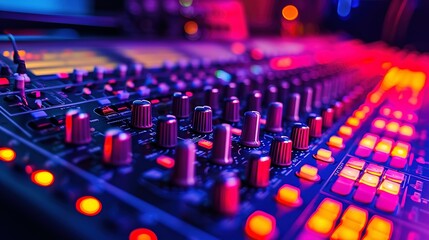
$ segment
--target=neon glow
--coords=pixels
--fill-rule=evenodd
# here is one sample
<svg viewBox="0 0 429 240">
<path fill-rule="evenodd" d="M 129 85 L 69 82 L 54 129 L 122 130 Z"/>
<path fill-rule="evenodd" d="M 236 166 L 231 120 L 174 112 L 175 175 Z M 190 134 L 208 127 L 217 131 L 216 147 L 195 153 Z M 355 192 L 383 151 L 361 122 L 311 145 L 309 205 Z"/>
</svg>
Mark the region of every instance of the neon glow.
<svg viewBox="0 0 429 240">
<path fill-rule="evenodd" d="M 271 239 L 275 231 L 276 225 L 276 221 L 274 217 L 262 211 L 256 211 L 250 215 L 247 220 L 245 226 L 245 231 L 248 236 L 253 239 Z"/>
<path fill-rule="evenodd" d="M 79 198 L 76 203 L 76 207 L 77 211 L 84 215 L 89 216 L 95 216 L 100 213 L 102 209 L 102 205 L 100 201 L 96 198 L 91 196 L 86 196 Z"/>
<path fill-rule="evenodd" d="M 293 5 L 286 5 L 282 10 L 282 16 L 287 20 L 292 21 L 296 19 L 298 17 L 299 13 L 297 8 Z"/>
<path fill-rule="evenodd" d="M 54 175 L 50 172 L 46 170 L 37 170 L 31 174 L 31 179 L 33 182 L 34 183 L 40 186 L 42 186 L 47 187 L 52 185 L 54 181 Z"/>
<path fill-rule="evenodd" d="M 16 159 L 16 155 L 15 151 L 9 148 L 5 147 L 6 148 L 0 148 L 0 159 L 1 161 L 10 162 Z"/>
<path fill-rule="evenodd" d="M 132 231 L 129 236 L 129 240 L 156 240 L 158 239 L 156 234 L 151 230 L 146 228 L 139 228 Z"/>
</svg>

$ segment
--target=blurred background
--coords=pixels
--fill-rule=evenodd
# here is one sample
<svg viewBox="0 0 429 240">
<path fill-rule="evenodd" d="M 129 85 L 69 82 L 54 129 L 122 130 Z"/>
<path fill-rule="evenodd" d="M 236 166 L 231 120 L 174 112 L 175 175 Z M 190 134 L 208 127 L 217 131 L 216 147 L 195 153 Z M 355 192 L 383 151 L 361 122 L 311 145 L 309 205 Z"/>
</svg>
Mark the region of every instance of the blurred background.
<svg viewBox="0 0 429 240">
<path fill-rule="evenodd" d="M 35 37 L 66 38 L 111 36 L 154 39 L 159 38 L 166 39 L 185 38 L 190 40 L 209 39 L 239 40 L 254 36 L 297 36 L 330 33 L 342 33 L 369 42 L 381 40 L 393 45 L 419 51 L 429 51 L 429 32 L 425 30 L 429 19 L 429 1 L 425 0 L 112 0 L 108 1 L 104 0 L 16 0 L 16 1 L 0 1 L 0 29 L 16 34 Z"/>
</svg>

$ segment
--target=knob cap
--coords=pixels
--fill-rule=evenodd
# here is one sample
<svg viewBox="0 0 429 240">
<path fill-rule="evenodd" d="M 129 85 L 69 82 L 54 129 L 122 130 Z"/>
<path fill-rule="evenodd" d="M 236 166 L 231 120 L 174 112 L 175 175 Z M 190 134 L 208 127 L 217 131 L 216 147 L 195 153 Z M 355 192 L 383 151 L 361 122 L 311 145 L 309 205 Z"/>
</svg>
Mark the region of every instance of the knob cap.
<svg viewBox="0 0 429 240">
<path fill-rule="evenodd" d="M 212 111 L 211 107 L 207 106 L 197 106 L 194 110 L 193 121 L 192 125 L 193 130 L 199 133 L 209 133 L 213 131 L 212 126 Z"/>
<path fill-rule="evenodd" d="M 105 135 L 103 153 L 103 159 L 104 163 L 118 166 L 123 165 L 127 165 L 131 164 L 132 158 L 132 149 L 131 151 L 132 144 L 131 139 L 131 135 L 119 129 L 110 129 L 106 131 Z"/>
<path fill-rule="evenodd" d="M 309 136 L 311 137 L 318 138 L 322 136 L 322 126 L 323 122 L 322 117 L 316 114 L 312 113 L 313 114 L 309 114 L 307 121 L 307 125 L 309 126 L 310 131 Z"/>
<path fill-rule="evenodd" d="M 237 84 L 233 82 L 230 83 L 226 85 L 225 84 L 224 91 L 224 98 L 228 98 L 230 97 L 237 96 Z"/>
<path fill-rule="evenodd" d="M 212 153 L 212 161 L 216 164 L 223 165 L 227 165 L 232 164 L 233 160 L 231 154 L 231 141 L 232 143 L 231 126 L 228 124 L 223 124 L 216 126 L 214 130 L 214 139 Z"/>
<path fill-rule="evenodd" d="M 144 100 L 134 100 L 132 104 L 131 113 L 132 111 L 131 120 L 131 125 L 136 128 L 144 129 L 151 128 L 153 124 L 152 121 L 152 112 L 151 105 L 150 101 Z"/>
<path fill-rule="evenodd" d="M 261 156 L 261 152 L 259 151 L 253 151 L 250 155 L 247 167 L 247 173 L 246 171 L 247 180 L 249 185 L 255 187 L 267 187 L 269 184 L 270 171 L 270 166 L 271 160 L 269 156 Z"/>
<path fill-rule="evenodd" d="M 278 93 L 279 91 L 278 97 L 279 101 L 283 103 L 283 104 L 287 104 L 287 102 L 290 90 L 290 85 L 287 81 L 283 81 L 279 84 L 278 89 Z"/>
<path fill-rule="evenodd" d="M 299 121 L 299 110 L 300 98 L 300 94 L 298 93 L 293 93 L 290 97 L 288 101 L 287 115 L 286 116 L 288 121 Z"/>
<path fill-rule="evenodd" d="M 206 94 L 205 99 L 205 103 L 208 107 L 209 106 L 215 111 L 219 109 L 219 103 L 220 93 L 218 89 L 216 88 L 208 88 L 210 89 L 206 89 L 205 95 Z"/>
<path fill-rule="evenodd" d="M 266 90 L 265 93 L 264 99 L 266 104 L 271 104 L 269 103 L 273 102 L 277 101 L 278 94 L 278 90 L 276 86 L 272 85 L 269 85 Z"/>
<path fill-rule="evenodd" d="M 343 113 L 344 107 L 343 103 L 340 101 L 336 101 L 333 106 L 334 114 L 334 119 L 337 120 L 341 118 Z"/>
<path fill-rule="evenodd" d="M 73 109 L 66 112 L 65 123 L 65 142 L 69 144 L 77 144 L 75 145 L 86 144 L 91 142 L 91 136 L 90 123 L 89 114 L 82 112 L 78 109 Z"/>
<path fill-rule="evenodd" d="M 177 145 L 178 137 L 178 127 L 176 117 L 172 115 L 165 115 L 167 116 L 162 116 L 158 117 L 156 136 L 156 139 L 157 143 L 160 147 L 171 148 L 176 146 Z"/>
<path fill-rule="evenodd" d="M 95 80 L 103 80 L 104 76 L 105 69 L 103 67 L 99 66 L 95 66 L 93 72 L 94 76 L 93 76 Z"/>
<path fill-rule="evenodd" d="M 213 187 L 213 207 L 215 211 L 221 214 L 228 215 L 233 215 L 237 213 L 239 209 L 240 199 L 240 180 L 235 173 L 231 172 L 222 172 L 218 178 L 217 178 L 215 183 Z"/>
<path fill-rule="evenodd" d="M 262 108 L 261 109 L 262 101 L 262 94 L 258 91 L 254 91 L 248 96 L 247 101 L 247 111 L 254 111 L 261 112 Z"/>
<path fill-rule="evenodd" d="M 246 79 L 242 79 L 238 84 L 238 89 L 240 89 L 237 94 L 238 94 L 239 99 L 244 101 L 247 98 L 250 91 L 251 83 L 250 85 L 250 80 Z"/>
<path fill-rule="evenodd" d="M 329 107 L 322 109 L 321 113 L 322 121 L 322 126 L 325 128 L 330 128 L 333 124 L 334 115 L 334 111 L 333 108 Z"/>
<path fill-rule="evenodd" d="M 272 141 L 269 154 L 271 158 L 273 164 L 275 165 L 284 167 L 285 166 L 290 166 L 292 163 L 292 142 L 288 137 L 284 136 L 276 136 Z"/>
<path fill-rule="evenodd" d="M 179 142 L 176 148 L 175 164 L 173 170 L 172 177 L 171 179 L 172 183 L 178 186 L 185 187 L 193 186 L 195 183 L 195 168 L 196 148 L 195 144 L 190 140 L 184 140 L 186 141 Z"/>
<path fill-rule="evenodd" d="M 260 125 L 260 113 L 256 111 L 249 111 L 244 114 L 244 120 L 241 137 L 240 138 L 240 143 L 245 146 L 250 147 L 258 147 L 262 144 L 261 143 L 259 139 Z"/>
<path fill-rule="evenodd" d="M 313 103 L 315 108 L 320 108 L 322 104 L 322 85 L 320 83 L 316 83 L 314 86 L 314 98 Z"/>
<path fill-rule="evenodd" d="M 188 118 L 190 114 L 190 101 L 189 97 L 185 94 L 179 93 L 181 92 L 177 92 L 173 94 L 172 105 L 172 114 L 178 118 Z"/>
<path fill-rule="evenodd" d="M 306 87 L 304 90 L 301 104 L 301 108 L 300 108 L 303 113 L 308 113 L 312 111 L 312 105 L 313 93 L 313 89 L 309 87 Z"/>
<path fill-rule="evenodd" d="M 297 150 L 307 150 L 309 147 L 309 127 L 306 125 L 302 123 L 295 123 L 292 128 L 292 132 L 291 136 L 293 145 L 293 148 Z"/>
<path fill-rule="evenodd" d="M 235 97 L 231 97 L 226 99 L 224 104 L 223 119 L 224 120 L 227 122 L 233 123 L 241 121 L 240 120 L 240 101 Z"/>
<path fill-rule="evenodd" d="M 282 125 L 283 104 L 279 102 L 271 102 L 273 103 L 269 104 L 267 116 L 265 130 L 271 132 L 280 132 L 283 130 Z"/>
</svg>

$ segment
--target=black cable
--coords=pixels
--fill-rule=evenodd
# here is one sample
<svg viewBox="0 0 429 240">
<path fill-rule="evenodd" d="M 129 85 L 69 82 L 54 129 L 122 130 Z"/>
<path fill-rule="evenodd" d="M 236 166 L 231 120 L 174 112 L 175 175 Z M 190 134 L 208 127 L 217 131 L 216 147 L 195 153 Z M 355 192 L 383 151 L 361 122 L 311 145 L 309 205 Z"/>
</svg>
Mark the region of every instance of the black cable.
<svg viewBox="0 0 429 240">
<path fill-rule="evenodd" d="M 12 44 L 14 51 L 13 58 L 13 62 L 16 64 L 20 63 L 20 59 L 21 61 L 19 54 L 15 39 L 13 35 L 9 33 L 5 34 L 7 35 Z"/>
</svg>

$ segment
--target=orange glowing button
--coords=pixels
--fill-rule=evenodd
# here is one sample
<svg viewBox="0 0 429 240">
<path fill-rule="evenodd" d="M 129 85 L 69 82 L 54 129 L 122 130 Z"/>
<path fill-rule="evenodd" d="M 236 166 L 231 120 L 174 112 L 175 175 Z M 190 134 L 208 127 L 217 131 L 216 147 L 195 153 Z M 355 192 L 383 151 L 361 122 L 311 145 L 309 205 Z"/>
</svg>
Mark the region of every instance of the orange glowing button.
<svg viewBox="0 0 429 240">
<path fill-rule="evenodd" d="M 298 176 L 304 179 L 312 181 L 316 181 L 320 180 L 320 176 L 318 174 L 318 170 L 317 168 L 307 164 L 304 164 L 300 169 L 299 173 L 298 171 L 297 174 Z"/>
<path fill-rule="evenodd" d="M 393 224 L 391 221 L 376 215 L 374 215 L 369 222 L 367 228 L 367 233 L 368 239 L 390 239 L 391 235 L 393 231 Z"/>
<path fill-rule="evenodd" d="M 400 188 L 400 184 L 397 183 L 386 179 L 385 178 L 379 187 L 379 190 L 382 191 L 395 195 L 397 195 L 399 192 Z"/>
<path fill-rule="evenodd" d="M 368 173 L 364 173 L 360 180 L 359 179 L 359 183 L 367 185 L 372 187 L 376 187 L 378 185 L 379 181 L 379 177 Z"/>
<path fill-rule="evenodd" d="M 380 142 L 376 145 L 375 150 L 377 152 L 386 153 L 384 154 L 389 154 L 392 148 L 393 142 L 394 141 L 386 138 L 381 138 Z"/>
<path fill-rule="evenodd" d="M 231 131 L 231 133 L 235 135 L 240 136 L 242 132 L 242 130 L 237 128 L 232 128 Z"/>
<path fill-rule="evenodd" d="M 362 170 L 365 165 L 365 161 L 357 158 L 352 157 L 354 158 L 350 158 L 346 164 L 347 166 L 358 170 Z"/>
<path fill-rule="evenodd" d="M 366 167 L 365 172 L 376 176 L 378 177 L 381 176 L 384 170 L 384 167 L 374 164 L 369 164 L 367 168 Z"/>
<path fill-rule="evenodd" d="M 331 136 L 328 142 L 326 143 L 330 146 L 338 148 L 343 148 L 344 146 L 343 142 L 343 138 L 336 136 Z"/>
<path fill-rule="evenodd" d="M 389 116 L 391 112 L 391 109 L 387 107 L 385 107 L 381 109 L 380 112 L 381 114 L 385 116 Z"/>
<path fill-rule="evenodd" d="M 392 133 L 397 133 L 399 131 L 399 127 L 400 127 L 398 122 L 392 121 L 390 122 L 386 125 L 386 130 Z"/>
<path fill-rule="evenodd" d="M 0 148 L 0 159 L 1 161 L 10 162 L 16 159 L 16 155 L 15 151 L 10 148 L 4 147 L 5 148 Z"/>
<path fill-rule="evenodd" d="M 102 208 L 102 204 L 101 203 L 97 198 L 90 196 L 85 196 L 80 198 L 79 198 L 76 203 L 76 208 L 78 212 L 87 216 L 94 216 L 100 213 Z"/>
<path fill-rule="evenodd" d="M 410 146 L 409 144 L 405 144 L 400 142 L 397 142 L 396 146 L 393 149 L 391 153 L 391 156 L 394 157 L 406 158 L 408 155 L 408 151 L 409 153 Z"/>
<path fill-rule="evenodd" d="M 350 205 L 345 211 L 341 219 L 341 223 L 354 229 L 354 230 L 361 231 L 364 227 L 366 224 L 368 216 L 368 212 L 367 211 L 357 207 Z M 354 225 L 353 227 L 351 226 Z"/>
<path fill-rule="evenodd" d="M 404 125 L 400 127 L 399 131 L 400 135 L 407 137 L 409 137 L 413 136 L 414 132 L 414 130 L 412 126 L 406 125 Z"/>
<path fill-rule="evenodd" d="M 204 148 L 207 149 L 212 149 L 213 146 L 213 142 L 203 139 L 201 139 L 198 143 L 199 146 Z"/>
<path fill-rule="evenodd" d="M 282 15 L 285 19 L 290 21 L 295 20 L 298 16 L 298 9 L 293 5 L 286 5 L 282 10 Z"/>
<path fill-rule="evenodd" d="M 129 240 L 156 240 L 158 239 L 156 235 L 152 230 L 144 228 L 139 228 L 132 231 L 129 236 Z"/>
<path fill-rule="evenodd" d="M 360 107 L 361 111 L 363 111 L 364 113 L 368 113 L 372 110 L 371 109 L 369 106 L 365 105 L 364 105 Z"/>
<path fill-rule="evenodd" d="M 373 121 L 372 126 L 375 128 L 380 129 L 384 129 L 386 125 L 386 121 L 383 119 L 377 119 Z"/>
<path fill-rule="evenodd" d="M 346 122 L 348 126 L 353 127 L 358 127 L 360 124 L 360 120 L 357 118 L 353 117 L 349 117 L 347 120 L 347 122 Z"/>
<path fill-rule="evenodd" d="M 274 217 L 262 211 L 256 211 L 250 215 L 247 219 L 245 227 L 245 231 L 248 236 L 252 239 L 268 239 L 272 238 L 275 232 L 276 225 L 276 221 Z"/>
<path fill-rule="evenodd" d="M 378 140 L 378 137 L 376 135 L 370 134 L 365 134 L 364 136 L 359 143 L 359 146 L 367 148 L 372 150 L 373 148 L 374 150 L 375 145 Z"/>
<path fill-rule="evenodd" d="M 366 117 L 366 113 L 364 111 L 360 110 L 359 111 L 355 111 L 354 113 L 354 117 L 361 120 L 365 118 Z"/>
<path fill-rule="evenodd" d="M 173 168 L 175 164 L 175 160 L 173 158 L 163 155 L 161 156 L 159 156 L 156 160 L 157 164 L 158 164 L 166 168 Z"/>
<path fill-rule="evenodd" d="M 295 207 L 300 206 L 302 203 L 302 199 L 300 196 L 300 189 L 290 185 L 286 184 L 285 183 L 278 191 L 276 196 L 276 200 L 280 203 L 284 205 Z"/>
<path fill-rule="evenodd" d="M 199 28 L 197 23 L 194 21 L 189 21 L 185 23 L 184 28 L 185 33 L 189 35 L 193 35 L 197 33 L 198 32 L 198 28 Z"/>
<path fill-rule="evenodd" d="M 360 171 L 356 169 L 351 168 L 346 166 L 341 171 L 339 175 L 341 176 L 352 180 L 355 181 L 359 176 Z"/>
<path fill-rule="evenodd" d="M 395 110 L 392 114 L 396 119 L 400 120 L 402 118 L 403 114 L 401 111 L 396 110 L 396 112 Z"/>
<path fill-rule="evenodd" d="M 50 172 L 46 170 L 36 170 L 38 171 L 34 171 L 31 175 L 31 180 L 37 185 L 46 187 L 52 185 L 54 181 L 54 175 Z"/>
<path fill-rule="evenodd" d="M 340 224 L 335 230 L 331 236 L 330 240 L 346 240 L 344 239 L 351 240 L 358 240 L 360 236 L 360 233 L 357 231 L 346 226 L 342 224 Z"/>
<path fill-rule="evenodd" d="M 343 125 L 344 126 L 341 126 L 338 132 L 338 134 L 342 136 L 349 137 L 352 135 L 353 131 L 351 127 Z"/>
<path fill-rule="evenodd" d="M 342 204 L 341 203 L 331 199 L 327 198 L 325 198 L 320 204 L 318 207 L 317 212 L 319 214 L 323 214 L 321 213 L 326 212 L 330 213 L 325 216 L 325 217 L 333 221 L 336 221 L 338 218 L 342 208 Z"/>
<path fill-rule="evenodd" d="M 332 220 L 328 219 L 321 215 L 316 213 L 317 214 L 312 215 L 308 221 L 307 220 L 307 225 L 306 225 L 308 229 L 317 233 L 322 234 L 324 235 L 329 233 L 332 229 L 334 225 L 334 223 Z"/>
<path fill-rule="evenodd" d="M 332 156 L 332 152 L 326 149 L 320 148 L 314 156 L 317 160 L 319 160 L 331 163 L 335 160 L 334 159 Z"/>
</svg>

